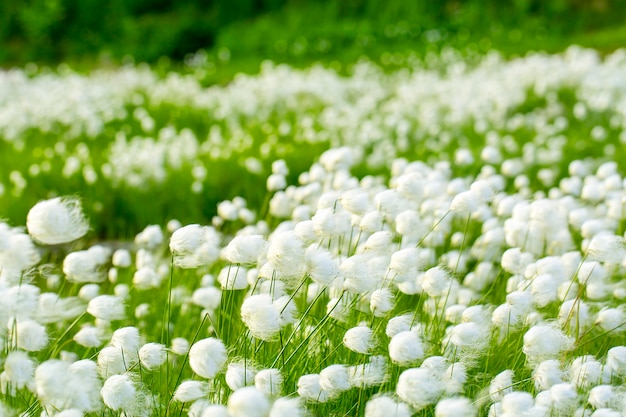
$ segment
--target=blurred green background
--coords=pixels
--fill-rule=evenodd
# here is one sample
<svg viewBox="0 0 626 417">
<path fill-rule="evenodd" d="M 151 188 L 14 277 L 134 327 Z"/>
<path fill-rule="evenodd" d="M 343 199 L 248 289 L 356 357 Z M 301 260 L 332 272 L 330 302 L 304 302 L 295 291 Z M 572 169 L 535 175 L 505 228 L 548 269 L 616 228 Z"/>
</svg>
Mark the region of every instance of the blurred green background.
<svg viewBox="0 0 626 417">
<path fill-rule="evenodd" d="M 67 62 L 77 68 L 91 68 L 96 65 L 115 64 L 130 56 L 139 61 L 154 63 L 167 56 L 173 64 L 183 61 L 188 54 L 204 49 L 241 70 L 254 70 L 263 58 L 305 66 L 315 61 L 342 63 L 353 62 L 362 55 L 378 61 L 384 52 L 431 49 L 446 45 L 460 48 L 471 47 L 480 51 L 495 48 L 508 55 L 539 49 L 554 53 L 573 43 L 610 51 L 626 44 L 626 0 L 515 0 L 504 2 L 500 0 L 389 1 L 384 0 L 31 0 L 2 0 L 0 4 L 0 67 L 22 66 L 29 62 L 52 64 Z"/>
</svg>

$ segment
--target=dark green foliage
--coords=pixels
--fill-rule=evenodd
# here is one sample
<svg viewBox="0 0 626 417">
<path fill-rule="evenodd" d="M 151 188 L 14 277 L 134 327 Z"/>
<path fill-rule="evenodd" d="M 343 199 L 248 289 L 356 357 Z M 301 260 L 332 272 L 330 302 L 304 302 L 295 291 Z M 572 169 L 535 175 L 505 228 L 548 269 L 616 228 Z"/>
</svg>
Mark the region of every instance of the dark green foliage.
<svg viewBox="0 0 626 417">
<path fill-rule="evenodd" d="M 345 50 L 357 45 L 383 43 L 384 49 L 393 49 L 398 43 L 416 46 L 424 43 L 422 34 L 430 29 L 441 29 L 452 35 L 461 31 L 463 38 L 468 32 L 476 42 L 486 36 L 492 38 L 493 46 L 502 46 L 498 38 L 508 39 L 511 30 L 520 30 L 525 36 L 538 31 L 546 37 L 570 36 L 622 24 L 621 16 L 626 15 L 626 0 L 583 1 L 579 0 L 519 0 L 504 2 L 496 0 L 418 1 L 347 0 L 343 1 L 283 0 L 101 0 L 18 0 L 0 2 L 0 42 L 5 45 L 0 52 L 0 65 L 21 65 L 29 60 L 53 63 L 61 61 L 94 60 L 104 52 L 118 60 L 129 54 L 140 60 L 155 62 L 163 55 L 178 61 L 199 49 L 210 49 L 221 38 L 220 45 L 247 54 L 259 54 L 271 58 L 289 51 L 315 59 L 332 49 Z"/>
</svg>

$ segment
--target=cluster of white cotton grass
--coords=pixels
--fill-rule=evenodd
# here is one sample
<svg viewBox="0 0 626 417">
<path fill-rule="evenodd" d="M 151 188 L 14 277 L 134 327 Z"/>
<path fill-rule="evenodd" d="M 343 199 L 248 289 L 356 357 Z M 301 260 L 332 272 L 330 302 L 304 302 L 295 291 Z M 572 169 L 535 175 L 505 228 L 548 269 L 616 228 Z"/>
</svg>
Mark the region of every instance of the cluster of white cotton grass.
<svg viewBox="0 0 626 417">
<path fill-rule="evenodd" d="M 193 80 L 169 78 L 167 83 L 134 97 L 156 103 L 180 100 L 211 111 L 224 124 L 211 130 L 206 143 L 198 144 L 192 134 L 161 130 L 159 151 L 131 158 L 157 141 L 146 139 L 116 141 L 121 170 L 102 174 L 123 178 L 141 162 L 151 179 L 161 180 L 178 163 L 191 163 L 196 154 L 175 154 L 176 137 L 184 136 L 193 151 L 223 157 L 234 149 L 245 150 L 255 141 L 241 130 L 222 146 L 234 115 L 248 115 L 250 123 L 268 127 L 266 134 L 316 140 L 360 141 L 358 146 L 373 145 L 371 155 L 350 147 L 332 147 L 291 185 L 286 184 L 287 166 L 277 161 L 268 180 L 268 217 L 258 221 L 240 196 L 220 203 L 212 225 L 150 225 L 127 247 L 112 249 L 97 245 L 65 254 L 69 246 L 47 247 L 76 241 L 89 230 L 76 198 L 58 198 L 38 203 L 27 216 L 27 231 L 0 222 L 0 367 L 0 409 L 10 416 L 41 409 L 47 415 L 121 414 L 136 415 L 186 413 L 192 416 L 288 416 L 361 413 L 373 417 L 385 414 L 453 416 L 617 415 L 626 412 L 622 385 L 626 377 L 625 312 L 626 287 L 620 278 L 626 270 L 623 221 L 626 183 L 617 163 L 590 159 L 567 161 L 563 150 L 575 140 L 565 138 L 567 124 L 557 92 L 563 87 L 578 87 L 573 117 L 583 120 L 587 112 L 613 111 L 611 130 L 623 130 L 623 89 L 616 76 L 611 94 L 595 83 L 593 73 L 620 74 L 626 61 L 620 52 L 601 62 L 594 54 L 574 48 L 559 57 L 532 56 L 503 64 L 494 54 L 460 78 L 421 70 L 389 79 L 390 91 L 374 81 L 383 75 L 362 65 L 347 81 L 321 68 L 299 73 L 284 67 L 266 70 L 258 78 L 240 77 L 228 87 L 199 91 Z M 272 105 L 301 106 L 302 100 L 285 100 L 285 88 L 302 92 L 315 114 L 302 114 L 295 124 L 270 125 Z M 469 125 L 487 141 L 483 149 L 458 148 L 450 161 L 443 153 L 447 141 L 471 142 L 454 129 Z M 438 156 L 430 162 L 392 159 L 403 142 L 421 145 Z M 350 169 L 357 163 L 375 164 L 390 159 L 389 177 L 354 177 Z M 529 89 L 546 100 L 546 107 L 508 117 L 525 99 Z M 154 128 L 146 110 L 132 114 L 146 132 Z M 511 134 L 529 129 L 538 137 L 521 146 Z M 588 134 L 599 143 L 607 138 L 601 127 Z M 240 219 L 247 225 L 236 231 L 222 225 Z M 128 177 L 132 186 L 146 185 L 142 174 Z M 567 166 L 568 174 L 558 179 L 556 166 Z M 461 177 L 456 173 L 472 171 L 477 175 Z M 538 167 L 537 182 L 529 175 Z M 391 137 L 399 147 L 385 145 Z"/>
<path fill-rule="evenodd" d="M 507 191 L 511 178 L 494 166 L 475 177 L 455 178 L 449 165 L 394 160 L 389 183 L 374 177 L 356 179 L 348 171 L 361 155 L 347 147 L 328 150 L 295 184 L 274 192 L 269 203 L 273 229 L 262 219 L 228 235 L 214 226 L 169 224 L 165 229 L 152 224 L 137 235 L 134 247 L 112 250 L 97 245 L 65 255 L 62 268 L 42 265 L 35 270 L 42 256 L 28 235 L 3 223 L 0 256 L 3 278 L 0 294 L 2 333 L 8 350 L 0 377 L 1 395 L 11 399 L 30 391 L 45 412 L 101 412 L 105 410 L 138 416 L 171 404 L 191 415 L 290 416 L 354 404 L 356 393 L 381 391 L 361 401 L 360 412 L 372 417 L 393 411 L 399 416 L 429 413 L 439 416 L 584 414 L 587 410 L 623 412 L 623 396 L 618 384 L 626 377 L 625 314 L 619 302 L 626 297 L 626 287 L 617 278 L 626 268 L 621 216 L 615 202 L 622 201 L 624 181 L 611 163 L 589 168 L 581 182 L 602 182 L 611 187 L 600 197 L 584 198 L 564 185 L 533 194 Z M 150 381 L 166 375 L 181 375 L 160 392 Z M 596 356 L 597 339 L 605 343 L 608 353 Z M 572 161 L 570 181 L 579 174 L 579 161 Z M 530 374 L 533 385 L 520 379 Z M 52 383 L 61 377 L 66 386 Z M 174 401 L 161 397 L 166 390 Z"/>
<path fill-rule="evenodd" d="M 53 129 L 62 141 L 44 150 L 45 162 L 35 161 L 27 171 L 9 158 L 7 172 L 15 172 L 11 179 L 5 177 L 7 192 L 24 190 L 24 182 L 44 176 L 63 175 L 64 179 L 80 178 L 91 184 L 97 179 L 110 182 L 114 187 L 122 185 L 146 190 L 183 171 L 194 193 L 202 193 L 207 175 L 205 160 L 236 160 L 252 173 L 260 173 L 268 158 L 289 156 L 294 145 L 283 146 L 287 139 L 298 144 L 326 142 L 334 147 L 342 144 L 369 150 L 363 155 L 365 163 L 378 168 L 397 156 L 417 148 L 426 158 L 448 152 L 458 166 L 468 166 L 479 161 L 502 166 L 507 173 L 518 177 L 517 186 L 535 180 L 522 172 L 525 167 L 537 172 L 536 180 L 549 187 L 555 184 L 556 167 L 566 151 L 568 129 L 577 124 L 598 146 L 590 150 L 615 149 L 608 141 L 618 138 L 625 94 L 618 80 L 626 61 L 620 50 L 602 60 L 596 51 L 573 47 L 558 55 L 533 54 L 507 61 L 494 52 L 469 65 L 461 54 L 448 50 L 440 58 L 412 59 L 412 67 L 391 76 L 367 61 L 356 64 L 349 78 L 340 76 L 336 71 L 318 66 L 300 71 L 284 65 L 264 65 L 256 76 L 239 76 L 226 86 L 205 87 L 193 75 L 170 74 L 164 79 L 145 67 L 125 67 L 110 73 L 77 74 L 65 69 L 56 73 L 31 74 L 17 69 L 0 74 L 0 87 L 13 99 L 0 101 L 0 139 L 16 144 L 15 152 L 31 149 L 22 133 L 35 129 L 46 135 Z M 109 139 L 103 166 L 94 166 L 88 140 L 75 148 L 71 141 L 77 138 L 92 138 L 102 134 Z M 281 170 L 273 170 L 269 183 L 271 190 L 282 190 L 286 184 Z M 202 126 L 195 131 L 184 125 L 188 114 L 202 114 Z M 577 178 L 567 182 L 568 189 L 584 188 Z M 585 187 L 585 196 L 594 198 L 593 183 Z M 52 162 L 56 156 L 67 162 L 58 169 Z M 534 102 L 532 111 L 524 111 L 533 96 L 543 103 Z M 173 109 L 166 117 L 160 117 L 163 105 Z M 476 136 L 459 133 L 471 125 Z M 456 148 L 478 142 L 481 149 Z M 529 132 L 530 141 L 515 140 Z M 599 73 L 606 83 L 595 82 Z M 575 100 L 566 92 L 576 90 Z M 247 157 L 253 148 L 256 157 Z M 123 120 L 125 129 L 117 129 Z"/>
</svg>

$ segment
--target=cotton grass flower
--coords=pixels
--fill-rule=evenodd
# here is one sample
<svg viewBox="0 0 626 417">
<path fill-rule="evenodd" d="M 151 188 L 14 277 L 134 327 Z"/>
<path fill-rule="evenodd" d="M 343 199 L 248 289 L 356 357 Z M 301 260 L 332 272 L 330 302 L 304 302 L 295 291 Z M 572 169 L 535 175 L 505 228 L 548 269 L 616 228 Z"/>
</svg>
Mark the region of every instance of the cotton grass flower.
<svg viewBox="0 0 626 417">
<path fill-rule="evenodd" d="M 557 360 L 553 359 L 544 361 L 538 364 L 533 371 L 532 375 L 535 385 L 538 390 L 548 390 L 554 385 L 566 382 L 564 379 L 565 374 L 561 367 L 561 363 Z"/>
<path fill-rule="evenodd" d="M 188 380 L 179 384 L 174 393 L 173 398 L 175 401 L 184 402 L 192 402 L 204 397 L 208 394 L 209 390 L 209 386 L 207 382 L 204 381 Z"/>
<path fill-rule="evenodd" d="M 244 361 L 234 361 L 228 364 L 225 375 L 225 379 L 228 387 L 235 391 L 243 387 L 254 384 L 255 379 L 256 369 L 248 361 L 242 360 Z"/>
<path fill-rule="evenodd" d="M 618 377 L 622 377 L 626 376 L 626 346 L 617 346 L 610 349 L 607 353 L 606 365 L 607 369 L 611 372 L 611 374 Z"/>
<path fill-rule="evenodd" d="M 146 290 L 154 288 L 158 288 L 163 280 L 163 278 L 154 268 L 146 266 L 139 269 L 134 273 L 132 278 L 133 286 L 139 290 Z"/>
<path fill-rule="evenodd" d="M 364 412 L 364 417 L 410 417 L 412 413 L 409 407 L 404 403 L 398 401 L 387 395 L 381 395 L 370 398 L 366 404 Z"/>
<path fill-rule="evenodd" d="M 300 396 L 304 399 L 308 401 L 323 403 L 327 402 L 329 399 L 329 394 L 321 388 L 319 381 L 320 381 L 320 374 L 307 374 L 299 377 L 297 384 L 297 391 Z"/>
<path fill-rule="evenodd" d="M 281 394 L 283 381 L 284 379 L 279 369 L 273 368 L 259 370 L 254 377 L 254 383 L 255 387 L 269 397 L 275 397 Z"/>
<path fill-rule="evenodd" d="M 621 236 L 617 236 L 609 233 L 601 233 L 594 236 L 587 247 L 587 258 L 590 260 L 595 260 L 609 263 L 618 264 L 622 262 L 626 255 L 626 249 L 624 244 L 624 240 Z"/>
<path fill-rule="evenodd" d="M 334 364 L 322 369 L 319 375 L 319 384 L 322 389 L 328 393 L 329 397 L 334 398 L 343 392 L 349 390 L 351 387 L 351 383 L 349 377 L 349 369 L 346 365 Z"/>
<path fill-rule="evenodd" d="M 618 403 L 622 400 L 623 396 L 622 392 L 615 392 L 615 391 L 612 385 L 602 384 L 604 385 L 598 385 L 592 388 L 589 392 L 588 402 L 597 409 L 602 408 L 618 407 Z"/>
<path fill-rule="evenodd" d="M 7 385 L 11 387 L 13 391 L 10 395 L 15 396 L 15 390 L 20 390 L 29 384 L 34 381 L 35 363 L 26 352 L 15 350 L 17 351 L 12 351 L 7 354 L 4 363 L 4 371 L 0 377 L 1 387 L 4 395 Z"/>
<path fill-rule="evenodd" d="M 233 265 L 222 268 L 219 273 L 217 279 L 221 286 L 223 290 L 241 290 L 246 288 L 249 284 L 247 279 L 247 275 L 248 269 L 242 266 L 236 265 Z"/>
<path fill-rule="evenodd" d="M 112 346 L 107 346 L 99 351 L 97 359 L 97 365 L 99 374 L 104 378 L 106 378 L 112 375 L 119 375 L 124 373 L 137 363 L 137 354 L 132 355 L 128 358 L 125 357 L 123 350 L 118 347 Z M 136 360 L 130 360 L 134 356 Z"/>
<path fill-rule="evenodd" d="M 96 245 L 84 251 L 75 251 L 68 254 L 63 261 L 63 271 L 68 281 L 75 283 L 88 283 L 86 282 L 99 283 L 105 281 L 107 276 L 105 266 L 109 259 L 110 255 L 110 250 L 102 246 Z"/>
<path fill-rule="evenodd" d="M 156 225 L 148 225 L 140 233 L 135 236 L 135 244 L 141 247 L 144 247 L 150 250 L 154 250 L 161 245 L 164 239 L 163 232 L 160 226 Z"/>
<path fill-rule="evenodd" d="M 32 352 L 40 351 L 48 345 L 49 341 L 48 332 L 44 326 L 32 320 L 18 320 L 9 327 L 9 340 L 14 340 L 16 344 L 17 348 L 27 351 Z"/>
<path fill-rule="evenodd" d="M 406 330 L 395 334 L 391 339 L 388 347 L 389 355 L 392 362 L 401 366 L 409 366 L 414 364 L 424 358 L 424 347 L 421 338 L 417 332 L 409 330 Z"/>
<path fill-rule="evenodd" d="M 264 254 L 265 248 L 267 243 L 262 235 L 243 235 L 234 237 L 225 248 L 223 254 L 228 261 L 235 264 L 255 264 L 258 258 Z"/>
<path fill-rule="evenodd" d="M 377 386 L 382 384 L 388 379 L 387 368 L 387 359 L 383 356 L 372 356 L 368 362 L 360 365 L 349 366 L 349 378 L 352 386 L 363 389 L 364 388 Z"/>
<path fill-rule="evenodd" d="M 462 397 L 456 397 L 452 398 L 447 398 L 438 402 L 435 408 L 435 417 L 474 417 L 478 414 L 476 408 L 468 398 Z"/>
<path fill-rule="evenodd" d="M 306 409 L 302 405 L 301 399 L 297 397 L 291 398 L 286 397 L 282 397 L 275 400 L 269 413 L 269 417 L 304 417 L 306 414 Z"/>
<path fill-rule="evenodd" d="M 523 352 L 527 355 L 528 361 L 533 362 L 556 358 L 562 352 L 570 350 L 573 346 L 573 339 L 564 334 L 560 329 L 550 325 L 537 325 L 530 328 L 525 334 L 523 338 L 524 341 Z"/>
<path fill-rule="evenodd" d="M 506 370 L 501 372 L 493 378 L 489 386 L 488 391 L 490 399 L 494 402 L 502 401 L 502 400 L 506 394 L 513 392 L 513 382 L 514 372 L 511 370 Z"/>
<path fill-rule="evenodd" d="M 192 370 L 198 375 L 206 379 L 213 379 L 226 363 L 227 357 L 227 353 L 225 345 L 221 340 L 214 338 L 207 338 L 196 342 L 192 345 L 189 351 L 189 364 Z"/>
<path fill-rule="evenodd" d="M 221 302 L 221 298 L 222 294 L 221 290 L 215 287 L 209 286 L 211 287 L 202 287 L 198 288 L 193 292 L 191 301 L 195 304 L 209 311 L 213 311 L 219 308 Z"/>
<path fill-rule="evenodd" d="M 343 343 L 346 347 L 354 352 L 362 354 L 368 354 L 375 347 L 376 343 L 372 329 L 366 326 L 358 326 L 350 329 L 344 334 Z"/>
<path fill-rule="evenodd" d="M 58 197 L 51 199 L 42 201 L 33 206 L 28 213 L 26 223 L 28 231 L 35 241 L 49 245 L 53 245 L 71 242 L 80 238 L 88 232 L 89 226 L 87 221 L 82 211 L 80 200 L 73 197 Z"/>
<path fill-rule="evenodd" d="M 22 272 L 34 266 L 40 261 L 41 257 L 30 236 L 24 233 L 22 229 L 9 227 L 6 223 L 0 221 L 0 253 L 0 279 L 6 283 L 17 284 L 23 281 L 23 277 Z"/>
<path fill-rule="evenodd" d="M 549 391 L 553 412 L 559 415 L 572 415 L 572 413 L 577 407 L 580 401 L 578 393 L 573 385 L 568 383 L 560 383 L 552 386 Z"/>
<path fill-rule="evenodd" d="M 138 390 L 135 384 L 128 375 L 122 374 L 124 375 L 113 375 L 106 380 L 103 385 L 101 391 L 102 399 L 106 406 L 115 411 L 131 412 L 137 408 Z"/>
<path fill-rule="evenodd" d="M 241 319 L 248 328 L 253 336 L 262 340 L 271 341 L 277 336 L 280 331 L 280 313 L 274 307 L 271 297 L 267 294 L 253 295 L 245 299 L 241 307 Z"/>
<path fill-rule="evenodd" d="M 138 354 L 140 363 L 148 370 L 153 370 L 158 368 L 166 362 L 167 356 L 165 345 L 159 343 L 152 342 L 145 344 L 139 349 Z"/>
<path fill-rule="evenodd" d="M 531 416 L 527 413 L 534 407 L 534 402 L 533 397 L 530 393 L 521 391 L 508 392 L 501 400 L 502 411 L 502 415 L 507 416 Z"/>
<path fill-rule="evenodd" d="M 74 341 L 83 347 L 92 348 L 100 347 L 106 341 L 102 330 L 94 326 L 89 325 L 85 325 L 78 331 L 77 331 L 73 337 Z"/>
<path fill-rule="evenodd" d="M 120 268 L 129 268 L 132 264 L 132 258 L 130 253 L 127 249 L 121 248 L 114 251 L 112 257 L 112 262 L 113 266 Z"/>
<path fill-rule="evenodd" d="M 120 320 L 125 317 L 125 305 L 123 300 L 121 297 L 112 295 L 100 295 L 89 301 L 86 311 L 97 319 L 109 321 Z"/>
<path fill-rule="evenodd" d="M 397 395 L 406 403 L 418 411 L 436 403 L 440 396 L 444 393 L 445 387 L 443 381 L 429 369 L 425 368 L 411 368 L 402 372 L 399 377 L 396 388 Z"/>
<path fill-rule="evenodd" d="M 235 391 L 229 396 L 227 408 L 228 412 L 231 417 L 264 417 L 268 415 L 271 405 L 269 401 L 265 395 L 254 387 L 244 387 Z"/>
<path fill-rule="evenodd" d="M 370 308 L 375 317 L 383 317 L 388 313 L 394 308 L 394 304 L 395 298 L 393 292 L 388 288 L 381 288 L 373 291 L 370 298 Z"/>
<path fill-rule="evenodd" d="M 570 381 L 574 386 L 583 390 L 587 390 L 596 385 L 610 382 L 610 374 L 604 370 L 603 365 L 592 356 L 590 355 L 584 355 L 575 359 L 570 366 L 569 371 Z"/>
<path fill-rule="evenodd" d="M 432 297 L 444 297 L 450 294 L 452 286 L 452 281 L 449 273 L 440 267 L 434 267 L 427 270 L 422 279 L 422 287 L 427 294 Z"/>
<path fill-rule="evenodd" d="M 220 237 L 213 227 L 191 224 L 178 229 L 171 235 L 169 246 L 174 258 L 174 265 L 183 268 L 196 268 L 203 265 L 212 265 L 219 257 L 219 251 Z"/>
</svg>

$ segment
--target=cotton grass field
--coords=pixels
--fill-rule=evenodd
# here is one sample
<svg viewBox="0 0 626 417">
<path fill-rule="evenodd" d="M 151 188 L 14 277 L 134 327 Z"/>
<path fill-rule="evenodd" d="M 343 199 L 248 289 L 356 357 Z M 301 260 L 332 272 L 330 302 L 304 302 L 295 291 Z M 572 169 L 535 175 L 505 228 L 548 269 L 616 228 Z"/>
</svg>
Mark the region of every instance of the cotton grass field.
<svg viewBox="0 0 626 417">
<path fill-rule="evenodd" d="M 400 56 L 403 68 L 390 73 L 367 61 L 356 63 L 345 76 L 321 65 L 302 70 L 266 63 L 258 75 L 238 75 L 229 85 L 203 86 L 208 64 L 199 53 L 182 72 L 160 73 L 142 64 L 80 74 L 63 65 L 54 70 L 31 67 L 0 72 L 0 240 L 0 416 L 219 416 L 242 417 L 354 416 L 380 417 L 561 416 L 626 416 L 626 280 L 625 232 L 626 50 L 603 56 L 592 50 L 572 46 L 560 55 L 534 53 L 506 60 L 495 52 L 482 56 L 445 49 L 439 54 Z"/>
</svg>

